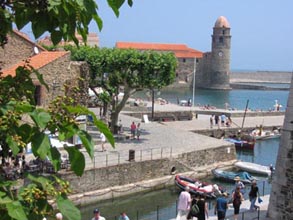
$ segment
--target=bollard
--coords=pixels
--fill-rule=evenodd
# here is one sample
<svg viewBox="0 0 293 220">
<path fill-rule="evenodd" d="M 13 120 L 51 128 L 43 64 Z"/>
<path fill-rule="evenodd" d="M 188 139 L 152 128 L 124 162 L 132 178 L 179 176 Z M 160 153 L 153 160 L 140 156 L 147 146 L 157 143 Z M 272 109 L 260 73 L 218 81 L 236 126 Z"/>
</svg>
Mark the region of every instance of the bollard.
<svg viewBox="0 0 293 220">
<path fill-rule="evenodd" d="M 130 163 L 131 161 L 135 161 L 135 151 L 133 150 L 129 150 L 129 159 Z"/>
</svg>

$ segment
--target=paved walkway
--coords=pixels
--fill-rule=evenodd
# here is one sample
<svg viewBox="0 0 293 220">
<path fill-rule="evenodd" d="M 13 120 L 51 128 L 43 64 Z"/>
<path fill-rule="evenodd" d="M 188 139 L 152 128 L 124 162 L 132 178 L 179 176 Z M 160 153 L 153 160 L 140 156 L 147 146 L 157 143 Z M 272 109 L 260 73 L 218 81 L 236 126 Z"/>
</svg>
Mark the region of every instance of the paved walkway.
<svg viewBox="0 0 293 220">
<path fill-rule="evenodd" d="M 92 164 L 95 163 L 88 160 L 87 167 L 105 166 L 105 162 L 109 165 L 126 162 L 129 158 L 129 150 L 135 150 L 135 155 L 137 160 L 142 160 L 152 158 L 175 156 L 184 152 L 190 152 L 198 150 L 213 148 L 229 144 L 226 141 L 194 133 L 193 131 L 198 130 L 210 129 L 209 115 L 198 115 L 197 119 L 186 121 L 154 122 L 144 123 L 141 122 L 141 118 L 136 118 L 126 115 L 121 112 L 119 118 L 121 119 L 124 129 L 124 135 L 130 136 L 130 125 L 133 121 L 137 124 L 139 121 L 141 124 L 141 135 L 140 140 L 135 139 L 117 140 L 115 146 L 114 150 L 109 143 L 106 143 L 107 152 L 101 152 L 101 145 L 97 144 L 95 153 L 96 161 L 100 162 L 94 165 Z M 262 117 L 246 117 L 244 127 L 254 127 L 261 124 L 264 126 L 282 126 L 283 124 L 284 116 L 264 116 Z M 155 108 L 166 109 L 169 111 L 190 108 L 171 104 L 163 105 L 156 105 Z M 238 117 L 232 118 L 233 123 L 231 128 L 240 128 L 243 119 Z M 98 114 L 98 109 L 92 109 L 92 110 Z M 212 129 L 218 129 L 215 125 Z"/>
</svg>

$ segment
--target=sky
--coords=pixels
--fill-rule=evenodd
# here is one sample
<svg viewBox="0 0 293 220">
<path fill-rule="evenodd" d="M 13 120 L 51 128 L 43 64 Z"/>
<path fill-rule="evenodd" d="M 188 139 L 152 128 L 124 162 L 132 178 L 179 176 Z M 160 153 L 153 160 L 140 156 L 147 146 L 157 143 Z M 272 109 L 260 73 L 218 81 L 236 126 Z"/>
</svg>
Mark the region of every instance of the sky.
<svg viewBox="0 0 293 220">
<path fill-rule="evenodd" d="M 90 32 L 95 32 L 99 35 L 101 47 L 114 47 L 116 42 L 120 41 L 133 42 L 164 43 L 185 44 L 189 47 L 204 52 L 211 51 L 211 37 L 215 22 L 219 16 L 225 16 L 230 24 L 232 40 L 231 45 L 231 70 L 268 70 L 293 71 L 293 0 L 247 0 L 243 1 L 231 0 L 134 0 L 133 6 L 129 7 L 126 3 L 121 9 L 119 19 L 115 16 L 111 9 L 107 4 L 105 0 L 96 0 L 99 7 L 98 12 L 103 21 L 103 28 L 100 32 L 95 24 L 90 24 Z"/>
</svg>

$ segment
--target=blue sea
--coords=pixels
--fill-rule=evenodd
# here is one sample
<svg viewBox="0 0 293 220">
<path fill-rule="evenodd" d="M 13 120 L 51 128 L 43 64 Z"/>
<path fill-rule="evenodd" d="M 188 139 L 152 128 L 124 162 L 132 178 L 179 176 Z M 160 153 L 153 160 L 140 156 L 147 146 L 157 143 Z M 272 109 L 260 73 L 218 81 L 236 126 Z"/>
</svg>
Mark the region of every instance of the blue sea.
<svg viewBox="0 0 293 220">
<path fill-rule="evenodd" d="M 246 106 L 247 100 L 249 100 L 248 104 L 248 108 L 252 110 L 270 110 L 274 109 L 276 101 L 284 107 L 286 107 L 289 91 L 287 90 L 227 90 L 229 91 L 221 90 L 210 90 L 196 89 L 194 95 L 194 105 L 207 105 L 214 106 L 218 108 L 225 108 L 225 104 L 228 103 L 230 108 L 234 109 L 243 110 Z M 159 92 L 155 92 L 155 98 L 162 98 L 167 100 L 172 103 L 177 103 L 177 100 L 186 100 L 190 99 L 193 100 L 193 93 L 192 89 L 185 88 L 175 89 L 165 89 Z M 143 96 L 142 92 L 135 95 L 139 97 Z"/>
</svg>

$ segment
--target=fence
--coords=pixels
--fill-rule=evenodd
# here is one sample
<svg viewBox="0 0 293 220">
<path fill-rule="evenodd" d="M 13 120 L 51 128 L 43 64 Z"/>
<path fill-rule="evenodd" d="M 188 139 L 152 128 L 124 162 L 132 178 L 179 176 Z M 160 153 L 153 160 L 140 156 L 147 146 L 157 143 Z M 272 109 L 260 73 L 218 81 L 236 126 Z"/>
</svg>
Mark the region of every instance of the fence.
<svg viewBox="0 0 293 220">
<path fill-rule="evenodd" d="M 173 152 L 171 147 L 169 148 L 156 148 L 146 149 L 134 150 L 116 151 L 108 151 L 105 153 L 99 152 L 95 152 L 93 160 L 90 159 L 87 153 L 84 154 L 86 162 L 86 167 L 87 169 L 103 167 L 118 165 L 124 163 L 128 163 L 134 161 L 142 161 L 159 159 L 166 158 L 172 158 L 172 154 Z"/>
</svg>

